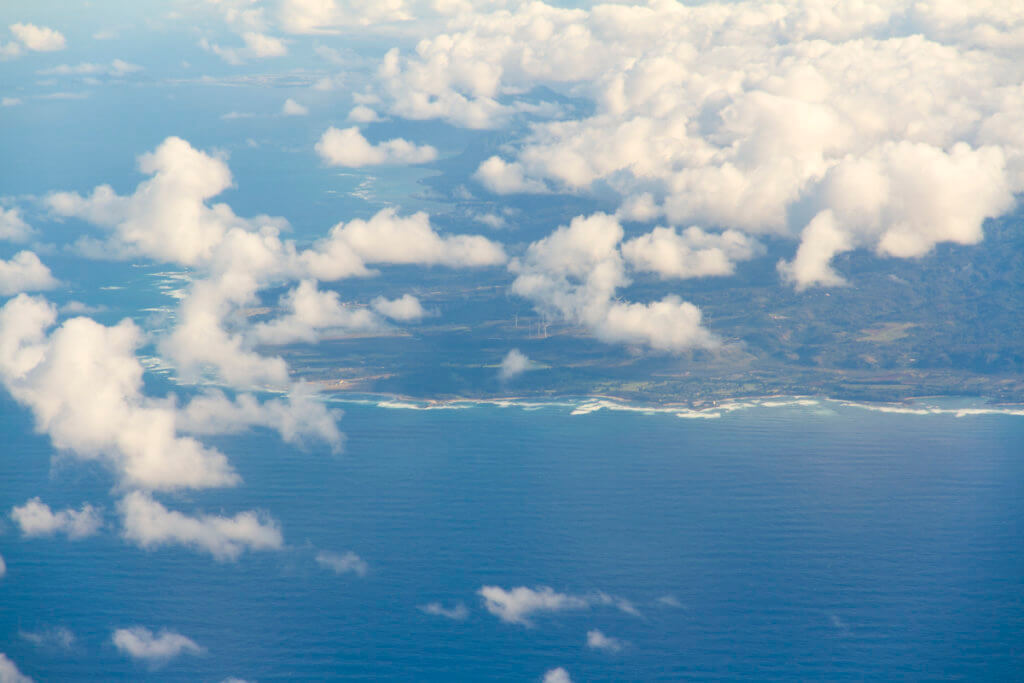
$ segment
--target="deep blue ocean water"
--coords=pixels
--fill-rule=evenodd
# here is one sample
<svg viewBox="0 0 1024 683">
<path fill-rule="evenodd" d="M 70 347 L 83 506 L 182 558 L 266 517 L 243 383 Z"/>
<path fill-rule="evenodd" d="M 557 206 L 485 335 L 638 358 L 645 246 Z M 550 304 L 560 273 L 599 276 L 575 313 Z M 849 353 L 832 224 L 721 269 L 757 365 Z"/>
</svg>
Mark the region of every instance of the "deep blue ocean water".
<svg viewBox="0 0 1024 683">
<path fill-rule="evenodd" d="M 0 545 L 8 573 L 0 582 L 0 649 L 37 681 L 110 680 L 396 680 L 538 680 L 550 667 L 563 666 L 576 681 L 940 679 L 1015 680 L 1024 673 L 1024 417 L 885 414 L 831 403 L 738 411 L 710 421 L 607 410 L 572 417 L 567 405 L 529 409 L 484 405 L 458 410 L 406 410 L 346 404 L 344 454 L 285 446 L 267 432 L 208 441 L 227 452 L 246 482 L 235 489 L 159 497 L 172 509 L 233 514 L 257 506 L 280 521 L 288 547 L 282 551 L 250 553 L 224 564 L 184 547 L 142 551 L 118 537 L 114 482 L 100 465 L 52 460 L 48 440 L 32 433 L 29 414 L 5 397 L 0 402 L 0 499 L 5 519 Z M 631 601 L 640 616 L 607 606 L 531 615 L 532 627 L 503 623 L 484 609 L 477 592 L 482 585 L 546 587 L 572 595 L 606 594 Z M 100 535 L 82 540 L 22 538 L 6 513 L 36 494 L 54 508 L 91 502 L 105 507 L 108 525 Z M 202 656 L 181 656 L 156 669 L 128 660 L 111 644 L 112 629 L 137 625 L 180 632 L 206 648 Z M 335 575 L 314 561 L 320 550 L 357 552 L 369 565 L 367 576 Z M 33 644 L 19 633 L 67 627 L 78 637 L 71 650 Z M 417 606 L 436 601 L 470 608 L 464 622 L 424 614 Z M 586 632 L 592 628 L 629 643 L 618 653 L 586 648 Z"/>
</svg>

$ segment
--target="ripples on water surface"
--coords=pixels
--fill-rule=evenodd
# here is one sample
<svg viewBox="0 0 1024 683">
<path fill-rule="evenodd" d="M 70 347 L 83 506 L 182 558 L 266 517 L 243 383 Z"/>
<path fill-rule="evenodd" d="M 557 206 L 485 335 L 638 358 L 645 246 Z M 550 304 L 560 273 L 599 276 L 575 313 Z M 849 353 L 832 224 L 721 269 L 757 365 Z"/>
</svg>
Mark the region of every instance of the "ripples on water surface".
<svg viewBox="0 0 1024 683">
<path fill-rule="evenodd" d="M 346 454 L 294 449 L 265 434 L 208 441 L 226 451 L 246 481 L 238 489 L 162 497 L 172 508 L 230 513 L 260 507 L 280 521 L 289 547 L 281 552 L 245 554 L 237 563 L 218 563 L 183 548 L 142 551 L 118 539 L 111 480 L 102 469 L 72 461 L 51 467 L 49 443 L 32 433 L 28 414 L 4 398 L 0 418 L 6 442 L 0 458 L 0 500 L 5 510 L 38 494 L 54 508 L 88 501 L 105 507 L 109 524 L 101 535 L 72 543 L 62 538 L 22 539 L 8 520 L 0 544 L 9 572 L 0 582 L 0 649 L 36 680 L 218 680 L 231 675 L 253 680 L 538 680 L 548 668 L 564 666 L 575 680 L 958 678 L 1012 681 L 1024 672 L 1024 417 L 1000 415 L 901 415 L 824 404 L 738 410 L 711 421 L 603 410 L 571 417 L 567 405 L 531 410 L 491 406 L 429 411 L 346 405 Z M 629 600 L 640 616 L 607 605 L 532 616 L 532 628 L 502 623 L 484 609 L 476 591 L 482 586 L 550 586 L 560 592 Z M 201 657 L 182 656 L 155 670 L 125 660 L 109 642 L 112 629 L 135 625 L 176 630 L 207 648 Z M 335 575 L 314 562 L 320 550 L 356 552 L 370 564 L 368 576 Z M 18 633 L 65 627 L 78 636 L 72 649 L 35 645 Z M 619 653 L 587 649 L 586 632 L 594 628 L 628 643 Z M 470 608 L 464 622 L 428 615 L 416 607 L 433 601 Z"/>
</svg>

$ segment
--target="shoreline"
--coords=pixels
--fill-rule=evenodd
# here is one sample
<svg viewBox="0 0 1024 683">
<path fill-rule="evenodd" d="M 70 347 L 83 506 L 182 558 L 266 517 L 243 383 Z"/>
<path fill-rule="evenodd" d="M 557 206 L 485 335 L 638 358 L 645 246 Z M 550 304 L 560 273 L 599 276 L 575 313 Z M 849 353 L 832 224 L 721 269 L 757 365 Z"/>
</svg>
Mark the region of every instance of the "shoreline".
<svg viewBox="0 0 1024 683">
<path fill-rule="evenodd" d="M 572 417 L 604 410 L 672 415 L 682 418 L 719 418 L 730 413 L 756 408 L 809 407 L 818 406 L 862 409 L 874 412 L 914 415 L 949 415 L 957 417 L 988 415 L 1024 416 L 1024 404 L 995 403 L 980 397 L 932 396 L 913 397 L 899 402 L 858 401 L 811 395 L 781 395 L 747 396 L 717 401 L 712 405 L 696 407 L 686 403 L 645 403 L 610 395 L 570 395 L 547 398 L 524 396 L 428 398 L 397 394 L 348 392 L 323 392 L 325 399 L 332 403 L 371 405 L 382 408 L 417 410 L 458 410 L 481 406 L 514 407 L 525 409 L 568 408 Z"/>
</svg>

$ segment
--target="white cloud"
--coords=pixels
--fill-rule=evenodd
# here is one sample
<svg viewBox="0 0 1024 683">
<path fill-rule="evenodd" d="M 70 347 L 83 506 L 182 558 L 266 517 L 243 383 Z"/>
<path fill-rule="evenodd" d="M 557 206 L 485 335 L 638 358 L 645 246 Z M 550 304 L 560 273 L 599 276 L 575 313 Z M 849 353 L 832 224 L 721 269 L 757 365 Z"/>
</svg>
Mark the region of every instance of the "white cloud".
<svg viewBox="0 0 1024 683">
<path fill-rule="evenodd" d="M 261 402 L 250 394 L 238 394 L 232 401 L 221 391 L 209 390 L 195 397 L 180 409 L 175 422 L 181 432 L 200 435 L 237 433 L 254 426 L 264 426 L 276 430 L 286 442 L 302 445 L 307 439 L 319 439 L 331 446 L 335 451 L 340 450 L 344 438 L 337 426 L 339 412 L 329 410 L 317 397 L 315 390 L 309 384 L 295 384 L 289 393 L 287 400 L 273 399 Z"/>
<path fill-rule="evenodd" d="M 0 239 L 18 242 L 27 240 L 33 232 L 31 227 L 22 219 L 19 209 L 15 208 L 9 209 L 4 209 L 0 206 Z"/>
<path fill-rule="evenodd" d="M 548 670 L 543 677 L 543 683 L 572 683 L 568 673 L 562 666 L 557 668 Z"/>
<path fill-rule="evenodd" d="M 356 105 L 349 113 L 347 117 L 350 121 L 358 123 L 369 123 L 376 122 L 381 120 L 376 111 L 365 105 Z"/>
<path fill-rule="evenodd" d="M 612 652 L 617 652 L 622 650 L 625 644 L 621 640 L 607 636 L 599 630 L 595 629 L 587 632 L 587 646 L 592 649 L 606 650 Z"/>
<path fill-rule="evenodd" d="M 55 51 L 64 49 L 66 45 L 65 37 L 59 32 L 53 29 L 25 23 L 16 23 L 9 26 L 16 39 L 28 49 L 34 51 Z"/>
<path fill-rule="evenodd" d="M 147 550 L 167 545 L 182 545 L 210 553 L 217 561 L 236 560 L 244 551 L 277 550 L 283 546 L 282 534 L 276 522 L 264 515 L 249 511 L 230 517 L 207 515 L 192 517 L 168 509 L 143 492 L 128 493 L 117 505 L 122 518 L 124 538 Z"/>
<path fill-rule="evenodd" d="M 15 97 L 2 97 L 0 100 L 0 107 L 9 107 L 18 106 L 24 103 L 23 102 L 22 99 Z M 2 48 L 0 48 L 0 54 L 2 54 Z"/>
<path fill-rule="evenodd" d="M 405 293 L 402 297 L 392 300 L 387 299 L 381 296 L 375 298 L 371 303 L 372 308 L 390 319 L 403 322 L 420 320 L 428 314 L 417 297 Z"/>
<path fill-rule="evenodd" d="M 2 556 L 0 556 L 0 578 L 3 578 L 6 574 L 6 564 Z"/>
<path fill-rule="evenodd" d="M 22 674 L 18 668 L 4 653 L 0 653 L 0 683 L 32 683 L 32 679 Z"/>
<path fill-rule="evenodd" d="M 209 207 L 204 202 L 232 186 L 231 172 L 224 161 L 197 150 L 180 138 L 170 136 L 153 152 L 139 156 L 139 169 L 152 177 L 139 185 L 134 194 L 126 197 L 117 195 L 108 185 L 99 186 L 87 197 L 67 192 L 51 193 L 46 200 L 51 211 L 60 216 L 81 218 L 99 226 L 112 229 L 117 240 L 107 247 L 114 254 L 143 255 L 187 265 L 196 265 L 211 258 L 215 248 L 224 238 L 225 232 L 234 227 L 250 227 L 244 220 L 236 216 L 226 204 L 219 204 Z"/>
<path fill-rule="evenodd" d="M 59 284 L 47 266 L 41 262 L 35 253 L 27 250 L 16 253 L 10 260 L 5 261 L 0 258 L 0 296 L 9 296 L 21 292 L 47 290 L 55 288 Z"/>
<path fill-rule="evenodd" d="M 412 15 L 408 12 L 405 0 L 282 0 L 279 9 L 279 19 L 285 31 L 298 34 L 336 33 L 341 28 L 368 25 L 385 22 L 406 21 L 412 19 Z"/>
<path fill-rule="evenodd" d="M 261 304 L 258 294 L 264 287 L 310 278 L 330 280 L 374 274 L 366 263 L 391 263 L 472 267 L 502 264 L 506 259 L 502 246 L 477 235 L 442 236 L 433 230 L 425 212 L 402 218 L 392 209 L 384 209 L 368 220 L 355 220 L 337 225 L 310 249 L 300 251 L 291 240 L 281 240 L 280 233 L 288 224 L 283 219 L 259 216 L 249 219 L 238 217 L 228 205 L 207 202 L 233 183 L 228 165 L 221 159 L 193 148 L 188 142 L 174 137 L 166 139 L 154 152 L 140 157 L 141 170 L 152 175 L 127 196 L 119 196 L 108 186 L 99 186 L 87 198 L 74 193 L 52 193 L 46 200 L 55 215 L 79 217 L 111 231 L 107 241 L 85 240 L 78 245 L 84 252 L 102 258 L 143 256 L 194 268 L 196 274 L 177 312 L 175 329 L 157 342 L 161 355 L 176 367 L 181 381 L 196 381 L 211 375 L 234 387 L 289 387 L 288 367 L 282 358 L 257 352 L 252 345 L 258 341 L 281 343 L 296 336 L 314 340 L 318 324 L 348 326 L 364 330 L 381 323 L 370 311 L 346 310 L 333 294 L 318 292 L 310 285 L 297 287 L 295 304 L 310 302 L 310 307 L 291 311 L 284 322 L 263 324 L 255 334 L 240 309 Z M 316 315 L 304 321 L 303 311 Z"/>
<path fill-rule="evenodd" d="M 368 573 L 369 567 L 367 563 L 356 554 L 350 551 L 343 554 L 327 551 L 322 551 L 317 554 L 316 559 L 317 563 L 322 566 L 329 569 L 337 574 L 353 573 L 358 576 L 363 577 Z"/>
<path fill-rule="evenodd" d="M 115 58 L 110 64 L 101 64 L 85 62 L 75 65 L 64 64 L 41 70 L 37 73 L 45 75 L 76 75 L 87 76 L 106 75 L 118 77 L 143 70 L 143 67 Z"/>
<path fill-rule="evenodd" d="M 83 504 L 80 510 L 69 508 L 54 513 L 38 496 L 19 506 L 12 507 L 11 517 L 18 525 L 23 536 L 51 536 L 58 533 L 66 534 L 70 539 L 75 540 L 93 535 L 99 531 L 103 524 L 101 512 L 89 504 Z"/>
<path fill-rule="evenodd" d="M 345 129 L 327 128 L 314 148 L 325 162 L 333 166 L 358 167 L 370 165 L 399 164 L 418 164 L 434 161 L 437 157 L 437 150 L 429 145 L 420 146 L 401 138 L 392 139 L 373 145 L 362 135 L 358 127 L 353 126 Z"/>
<path fill-rule="evenodd" d="M 520 375 L 533 367 L 531 360 L 517 349 L 511 349 L 503 359 L 500 367 L 499 376 L 504 380 L 508 380 Z"/>
<path fill-rule="evenodd" d="M 331 330 L 337 333 L 368 333 L 379 332 L 387 327 L 384 321 L 372 310 L 342 304 L 338 292 L 318 290 L 315 281 L 305 280 L 282 298 L 280 305 L 287 313 L 268 322 L 257 324 L 250 331 L 251 338 L 261 344 L 288 344 L 300 341 L 310 343 L 317 342 L 322 330 Z"/>
<path fill-rule="evenodd" d="M 549 587 L 540 587 L 536 589 L 525 587 L 517 587 L 508 591 L 496 586 L 484 586 L 477 592 L 484 600 L 484 606 L 492 614 L 505 622 L 530 626 L 529 616 L 538 612 L 583 609 L 589 607 L 589 601 L 582 597 L 558 593 Z"/>
<path fill-rule="evenodd" d="M 152 663 L 162 663 L 184 654 L 200 655 L 204 650 L 192 640 L 178 633 L 164 629 L 155 634 L 145 627 L 137 626 L 130 628 L 124 628 L 115 630 L 112 637 L 112 642 L 118 650 L 134 659 L 146 660 Z"/>
<path fill-rule="evenodd" d="M 287 55 L 288 51 L 285 41 L 277 37 L 254 31 L 247 31 L 241 34 L 244 45 L 243 47 L 225 47 L 202 39 L 198 45 L 204 49 L 214 53 L 230 64 L 237 65 L 244 63 L 246 59 L 279 57 Z"/>
<path fill-rule="evenodd" d="M 588 217 L 578 216 L 546 237 L 531 244 L 523 258 L 512 262 L 510 268 L 517 276 L 512 285 L 512 292 L 533 301 L 543 316 L 583 326 L 600 339 L 609 343 L 619 343 L 676 353 L 694 349 L 719 347 L 720 341 L 702 326 L 702 316 L 698 308 L 672 295 L 651 303 L 621 302 L 615 299 L 616 289 L 629 284 L 623 259 L 618 247 L 624 233 L 617 219 L 607 214 L 595 214 Z"/>
<path fill-rule="evenodd" d="M 176 432 L 174 405 L 168 400 L 151 398 L 142 394 L 142 367 L 134 353 L 141 342 L 141 331 L 128 319 L 110 328 L 83 317 L 72 318 L 47 334 L 56 321 L 56 307 L 42 299 L 19 295 L 0 308 L 0 378 L 15 399 L 32 410 L 38 430 L 48 434 L 57 448 L 81 459 L 102 459 L 112 467 L 124 483 L 147 488 L 163 489 L 233 485 L 239 480 L 222 454 Z"/>
<path fill-rule="evenodd" d="M 290 98 L 287 98 L 282 107 L 282 114 L 290 116 L 304 116 L 309 113 L 309 109 Z"/>
<path fill-rule="evenodd" d="M 729 230 L 719 234 L 708 233 L 693 225 L 680 234 L 674 228 L 660 227 L 654 228 L 651 232 L 623 243 L 621 248 L 624 258 L 636 270 L 656 273 L 664 278 L 685 278 L 727 275 L 734 273 L 736 261 L 748 260 L 762 251 L 760 243 L 738 230 Z"/>
<path fill-rule="evenodd" d="M 841 282 L 828 263 L 833 254 L 863 247 L 886 257 L 915 258 L 943 242 L 973 244 L 980 240 L 983 219 L 1007 213 L 1024 187 L 1024 103 L 1018 87 L 1024 75 L 1024 9 L 1016 4 L 845 0 L 827 5 L 811 0 L 778 4 L 741 0 L 729 3 L 599 4 L 585 9 L 562 9 L 536 1 L 494 11 L 484 6 L 465 8 L 440 29 L 427 22 L 413 52 L 391 51 L 384 57 L 372 92 L 391 113 L 410 118 L 440 118 L 468 128 L 496 128 L 531 105 L 522 95 L 542 86 L 593 101 L 593 111 L 581 117 L 533 122 L 528 134 L 482 164 L 475 177 L 490 190 L 501 193 L 549 191 L 619 193 L 624 218 L 648 221 L 660 216 L 677 225 L 695 223 L 752 234 L 773 234 L 801 240 L 801 252 L 779 271 L 798 287 Z M 693 272 L 686 256 L 657 270 Z"/>
<path fill-rule="evenodd" d="M 398 216 L 394 209 L 383 209 L 368 220 L 355 219 L 347 223 L 340 223 L 332 228 L 328 237 L 316 245 L 315 250 L 305 255 L 312 273 L 324 279 L 336 279 L 339 266 L 347 274 L 346 264 L 354 257 L 360 262 L 373 263 L 444 265 L 455 267 L 480 267 L 503 264 L 507 257 L 499 244 L 477 235 L 460 235 L 442 236 L 432 230 L 427 213 L 419 212 L 406 217 Z"/>
<path fill-rule="evenodd" d="M 525 178 L 522 165 L 517 162 L 507 162 L 497 156 L 493 156 L 481 163 L 473 177 L 489 190 L 498 194 L 531 193 L 544 193 L 547 189 L 545 184 L 538 180 Z"/>
<path fill-rule="evenodd" d="M 461 602 L 457 602 L 453 607 L 447 608 L 438 602 L 433 602 L 419 607 L 420 610 L 429 615 L 445 617 L 452 620 L 459 621 L 465 620 L 469 616 L 469 611 L 465 604 Z"/>
<path fill-rule="evenodd" d="M 65 627 L 52 627 L 33 632 L 19 631 L 19 636 L 38 647 L 46 647 L 55 648 L 63 650 L 71 650 L 74 646 L 77 639 L 74 633 L 69 629 Z"/>
</svg>

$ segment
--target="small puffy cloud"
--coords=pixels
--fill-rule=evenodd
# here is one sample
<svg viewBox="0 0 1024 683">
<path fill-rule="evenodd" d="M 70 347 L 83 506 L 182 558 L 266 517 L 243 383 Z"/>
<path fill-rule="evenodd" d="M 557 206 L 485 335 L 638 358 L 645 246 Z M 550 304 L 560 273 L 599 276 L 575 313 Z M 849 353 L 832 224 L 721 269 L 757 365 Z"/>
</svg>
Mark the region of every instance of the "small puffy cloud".
<svg viewBox="0 0 1024 683">
<path fill-rule="evenodd" d="M 672 608 L 683 608 L 683 604 L 674 595 L 668 594 L 657 598 L 656 603 L 660 606 Z"/>
<path fill-rule="evenodd" d="M 338 413 L 327 408 L 309 384 L 297 384 L 292 387 L 286 400 L 274 399 L 261 402 L 251 394 L 241 393 L 231 399 L 219 390 L 209 390 L 195 397 L 182 407 L 177 415 L 176 424 L 181 432 L 195 435 L 239 433 L 253 426 L 264 426 L 276 430 L 285 442 L 301 445 L 308 439 L 318 439 L 328 444 L 336 451 L 340 450 L 344 438 L 337 426 Z"/>
<path fill-rule="evenodd" d="M 587 217 L 578 216 L 546 237 L 530 245 L 524 257 L 511 263 L 510 268 L 517 276 L 512 285 L 512 292 L 533 301 L 543 316 L 583 326 L 601 340 L 677 354 L 692 349 L 714 349 L 721 342 L 703 326 L 701 312 L 697 307 L 672 295 L 651 303 L 634 303 L 618 301 L 615 295 L 617 289 L 629 284 L 622 253 L 619 248 L 624 232 L 616 217 L 599 213 Z"/>
<path fill-rule="evenodd" d="M 178 436 L 175 425 L 175 408 L 169 400 L 149 398 L 142 393 L 143 368 L 134 353 L 142 341 L 140 329 L 128 319 L 110 328 L 84 317 L 72 318 L 48 333 L 56 320 L 56 308 L 47 301 L 22 294 L 0 307 L 0 379 L 17 402 L 30 407 L 35 417 L 37 430 L 49 435 L 55 447 L 80 459 L 101 459 L 112 467 L 124 484 L 155 489 L 233 485 L 239 480 L 222 453 L 205 447 L 192 438 Z"/>
<path fill-rule="evenodd" d="M 357 105 L 350 111 L 347 118 L 351 121 L 357 123 L 370 123 L 382 120 L 376 111 L 365 105 Z"/>
<path fill-rule="evenodd" d="M 314 148 L 325 162 L 332 166 L 359 167 L 370 165 L 399 164 L 418 164 L 434 161 L 437 157 L 437 150 L 429 145 L 420 146 L 401 138 L 392 139 L 373 145 L 362 135 L 358 127 L 353 126 L 345 129 L 329 128 L 321 137 Z"/>
<path fill-rule="evenodd" d="M 32 683 L 32 679 L 22 674 L 14 662 L 9 659 L 4 653 L 0 653 L 0 683 Z"/>
<path fill-rule="evenodd" d="M 287 98 L 282 107 L 282 114 L 289 116 L 304 116 L 309 113 L 309 109 L 290 98 Z"/>
<path fill-rule="evenodd" d="M 25 250 L 18 253 L 8 261 L 0 260 L 0 296 L 9 296 L 20 292 L 37 291 L 52 289 L 59 284 L 47 266 L 43 264 L 34 252 Z"/>
<path fill-rule="evenodd" d="M 7 240 L 17 242 L 28 240 L 32 233 L 32 229 L 21 217 L 19 209 L 15 208 L 9 209 L 4 209 L 0 206 L 0 240 Z"/>
<path fill-rule="evenodd" d="M 63 650 L 71 650 L 74 646 L 77 640 L 75 634 L 69 629 L 65 627 L 52 627 L 33 632 L 19 631 L 19 636 L 23 639 L 38 647 L 45 648 L 53 648 Z"/>
<path fill-rule="evenodd" d="M 11 517 L 17 523 L 23 536 L 50 536 L 60 533 L 66 534 L 70 539 L 75 540 L 94 535 L 103 525 L 102 514 L 90 504 L 83 504 L 80 510 L 68 509 L 54 512 L 36 496 L 23 505 L 12 508 Z"/>
<path fill-rule="evenodd" d="M 134 659 L 144 660 L 156 664 L 164 663 L 183 654 L 199 655 L 205 650 L 192 640 L 178 633 L 164 629 L 155 634 L 151 630 L 137 625 L 136 627 L 117 629 L 112 636 L 112 642 L 119 651 Z"/>
<path fill-rule="evenodd" d="M 663 278 L 688 278 L 710 276 L 730 275 L 734 272 L 735 262 L 750 259 L 762 250 L 758 242 L 740 231 L 729 230 L 719 234 L 708 233 L 695 226 L 680 233 L 673 228 L 661 227 L 654 228 L 651 232 L 623 243 L 621 248 L 624 258 L 636 270 L 656 273 Z"/>
<path fill-rule="evenodd" d="M 456 603 L 453 607 L 447 608 L 438 602 L 434 602 L 418 607 L 421 611 L 427 614 L 446 618 L 457 621 L 465 620 L 469 616 L 469 611 L 465 604 L 461 602 Z"/>
<path fill-rule="evenodd" d="M 587 632 L 587 646 L 592 649 L 606 650 L 612 652 L 617 652 L 623 649 L 625 643 L 618 639 L 607 636 L 599 630 L 595 629 Z"/>
<path fill-rule="evenodd" d="M 371 304 L 374 310 L 393 320 L 406 322 L 419 320 L 426 316 L 427 312 L 416 297 L 405 293 L 402 297 L 391 300 L 381 296 L 374 299 Z"/>
<path fill-rule="evenodd" d="M 124 538 L 147 550 L 167 545 L 182 545 L 210 553 L 217 561 L 236 560 L 244 551 L 277 550 L 283 546 L 282 534 L 276 522 L 264 515 L 249 511 L 230 517 L 207 515 L 192 517 L 168 509 L 145 493 L 132 491 L 117 504 L 122 517 Z"/>
<path fill-rule="evenodd" d="M 288 54 L 287 45 L 282 39 L 255 31 L 248 31 L 241 34 L 244 45 L 243 47 L 224 47 L 218 44 L 211 43 L 205 39 L 200 41 L 200 47 L 219 56 L 228 63 L 234 65 L 239 65 L 252 58 L 267 58 L 284 56 Z"/>
<path fill-rule="evenodd" d="M 15 23 L 8 27 L 18 41 L 28 49 L 34 51 L 55 51 L 64 49 L 66 45 L 65 37 L 59 32 L 53 29 L 25 23 Z"/>
<path fill-rule="evenodd" d="M 517 349 L 512 349 L 506 355 L 502 361 L 500 368 L 499 375 L 503 380 L 511 379 L 520 375 L 533 367 L 529 358 Z"/>
<path fill-rule="evenodd" d="M 481 163 L 473 177 L 489 190 L 497 194 L 532 193 L 541 193 L 548 190 L 542 181 L 526 178 L 522 165 L 517 162 L 507 162 L 497 156 L 493 156 Z"/>
<path fill-rule="evenodd" d="M 306 279 L 282 298 L 281 306 L 288 314 L 266 322 L 255 325 L 250 332 L 250 337 L 260 344 L 287 344 L 301 341 L 311 343 L 317 341 L 322 330 L 330 330 L 342 333 L 368 333 L 381 331 L 386 328 L 384 321 L 373 311 L 343 304 L 337 292 L 318 290 L 315 282 Z"/>
<path fill-rule="evenodd" d="M 0 556 L 0 578 L 4 577 L 6 573 L 6 564 L 2 556 Z"/>
<path fill-rule="evenodd" d="M 327 551 L 321 551 L 316 555 L 316 560 L 319 565 L 328 569 L 337 574 L 353 573 L 358 576 L 363 577 L 368 573 L 369 567 L 367 563 L 356 554 L 350 551 L 343 554 Z"/>
<path fill-rule="evenodd" d="M 589 607 L 589 601 L 582 597 L 558 593 L 549 587 L 540 587 L 536 589 L 521 587 L 506 590 L 496 586 L 483 586 L 477 593 L 483 598 L 485 608 L 492 614 L 505 622 L 530 626 L 529 616 L 538 612 L 584 609 Z"/>
<path fill-rule="evenodd" d="M 336 279 L 340 272 L 348 274 L 352 270 L 345 265 L 353 260 L 359 263 L 374 263 L 440 265 L 455 267 L 478 267 L 500 265 L 507 260 L 501 245 L 478 235 L 440 235 L 432 229 L 428 215 L 422 211 L 403 218 L 393 209 L 383 209 L 368 220 L 357 219 L 334 226 L 326 238 L 317 243 L 313 251 L 303 255 L 311 272 L 325 280 Z"/>
<path fill-rule="evenodd" d="M 567 671 L 561 667 L 560 667 L 546 671 L 543 678 L 543 683 L 572 683 L 571 679 Z"/>
<path fill-rule="evenodd" d="M 0 100 L 0 107 L 9 107 L 18 106 L 24 103 L 20 98 L 14 97 L 2 97 Z M 0 51 L 2 51 L 1 47 Z"/>
</svg>

